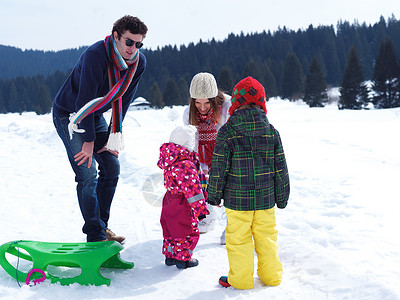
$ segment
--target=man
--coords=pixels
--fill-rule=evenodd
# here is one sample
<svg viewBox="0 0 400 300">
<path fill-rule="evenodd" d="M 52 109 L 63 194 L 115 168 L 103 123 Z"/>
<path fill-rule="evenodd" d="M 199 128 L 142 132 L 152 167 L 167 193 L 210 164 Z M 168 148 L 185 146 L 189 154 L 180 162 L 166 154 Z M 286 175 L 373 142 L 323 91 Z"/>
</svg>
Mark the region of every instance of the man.
<svg viewBox="0 0 400 300">
<path fill-rule="evenodd" d="M 84 221 L 83 231 L 87 236 L 87 242 L 114 240 L 122 243 L 125 238 L 114 234 L 108 227 L 108 223 L 111 205 L 119 177 L 120 167 L 118 158 L 119 150 L 123 150 L 122 127 L 122 122 L 133 98 L 146 66 L 146 58 L 139 50 L 148 30 L 146 25 L 137 17 L 125 16 L 115 22 L 112 30 L 112 34 L 90 46 L 82 55 L 66 81 L 57 94 L 53 103 L 53 120 L 58 134 L 63 142 L 77 182 L 77 193 L 79 204 Z M 109 126 L 102 115 L 111 108 L 112 116 Z M 96 161 L 98 165 L 99 173 L 97 173 Z"/>
</svg>

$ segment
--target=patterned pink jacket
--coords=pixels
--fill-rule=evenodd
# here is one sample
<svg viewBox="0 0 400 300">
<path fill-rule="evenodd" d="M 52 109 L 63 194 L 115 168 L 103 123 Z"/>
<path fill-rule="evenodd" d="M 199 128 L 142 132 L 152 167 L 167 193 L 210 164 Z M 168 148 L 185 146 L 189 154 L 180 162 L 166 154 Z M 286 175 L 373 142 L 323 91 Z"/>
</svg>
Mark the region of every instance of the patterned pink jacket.
<svg viewBox="0 0 400 300">
<path fill-rule="evenodd" d="M 168 192 L 174 194 L 183 193 L 189 204 L 196 213 L 196 217 L 209 214 L 206 203 L 207 193 L 205 190 L 206 184 L 205 176 L 200 167 L 200 163 L 196 152 L 191 152 L 186 148 L 177 144 L 171 143 L 164 143 L 160 148 L 160 156 L 157 165 L 164 170 L 164 184 Z M 204 188 L 204 192 L 202 188 L 202 184 Z"/>
</svg>

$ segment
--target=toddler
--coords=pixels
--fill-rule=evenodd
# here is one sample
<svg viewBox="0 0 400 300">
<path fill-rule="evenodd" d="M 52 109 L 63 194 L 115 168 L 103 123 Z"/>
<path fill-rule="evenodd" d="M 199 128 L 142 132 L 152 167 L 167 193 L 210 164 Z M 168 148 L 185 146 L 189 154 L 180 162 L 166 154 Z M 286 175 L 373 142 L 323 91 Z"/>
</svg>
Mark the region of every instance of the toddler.
<svg viewBox="0 0 400 300">
<path fill-rule="evenodd" d="M 206 185 L 205 175 L 201 170 L 198 155 L 194 150 L 195 143 L 196 127 L 190 125 L 185 126 L 179 126 L 172 131 L 170 138 L 169 143 L 164 143 L 160 148 L 160 156 L 157 164 L 164 172 L 164 183 L 167 191 L 163 199 L 161 216 L 160 221 L 163 231 L 163 249 L 162 251 L 165 256 L 165 264 L 168 266 L 176 265 L 177 268 L 184 269 L 190 267 L 194 267 L 198 265 L 198 261 L 192 258 L 193 251 L 197 244 L 199 239 L 198 218 L 209 214 L 205 200 L 207 196 L 205 191 Z"/>
</svg>

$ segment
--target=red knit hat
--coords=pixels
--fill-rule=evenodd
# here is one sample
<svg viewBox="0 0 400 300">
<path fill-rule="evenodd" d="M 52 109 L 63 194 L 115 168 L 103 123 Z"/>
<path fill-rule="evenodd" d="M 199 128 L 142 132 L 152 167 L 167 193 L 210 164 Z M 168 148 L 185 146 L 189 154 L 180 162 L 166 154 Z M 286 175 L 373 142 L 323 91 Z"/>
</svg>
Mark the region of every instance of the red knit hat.
<svg viewBox="0 0 400 300">
<path fill-rule="evenodd" d="M 234 88 L 231 100 L 232 104 L 229 110 L 230 116 L 238 108 L 242 105 L 253 103 L 259 106 L 267 113 L 266 105 L 265 92 L 263 87 L 258 81 L 253 78 L 249 76 L 243 79 L 236 84 Z"/>
</svg>

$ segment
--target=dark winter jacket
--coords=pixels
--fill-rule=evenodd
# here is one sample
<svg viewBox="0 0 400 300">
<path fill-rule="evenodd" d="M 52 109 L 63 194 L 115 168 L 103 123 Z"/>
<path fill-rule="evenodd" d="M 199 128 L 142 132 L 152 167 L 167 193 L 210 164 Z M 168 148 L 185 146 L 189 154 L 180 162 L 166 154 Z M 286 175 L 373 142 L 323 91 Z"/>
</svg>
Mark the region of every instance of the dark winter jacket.
<svg viewBox="0 0 400 300">
<path fill-rule="evenodd" d="M 71 73 L 53 101 L 53 112 L 55 116 L 62 117 L 69 117 L 70 113 L 76 112 L 87 103 L 96 98 L 105 96 L 110 91 L 110 87 L 108 71 L 108 65 L 109 61 L 104 43 L 104 41 L 100 41 L 87 48 L 79 59 Z M 122 117 L 124 117 L 136 92 L 138 84 L 142 76 L 146 66 L 146 57 L 140 52 L 138 67 L 129 87 L 122 98 Z M 111 108 L 111 102 L 102 108 L 84 118 L 78 126 L 86 131 L 83 134 L 84 141 L 89 142 L 94 141 L 96 137 L 95 128 L 95 119 Z M 120 72 L 121 77 L 127 72 L 125 71 Z"/>
<path fill-rule="evenodd" d="M 244 211 L 270 209 L 276 204 L 280 208 L 286 207 L 290 191 L 289 176 L 284 153 L 279 133 L 269 122 L 264 111 L 255 107 L 235 111 L 231 116 L 229 121 L 219 130 L 214 150 L 208 188 L 209 204 L 220 204 L 224 198 L 224 206 L 230 209 Z"/>
</svg>

